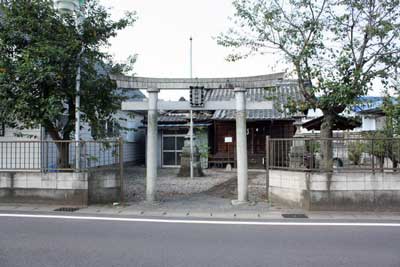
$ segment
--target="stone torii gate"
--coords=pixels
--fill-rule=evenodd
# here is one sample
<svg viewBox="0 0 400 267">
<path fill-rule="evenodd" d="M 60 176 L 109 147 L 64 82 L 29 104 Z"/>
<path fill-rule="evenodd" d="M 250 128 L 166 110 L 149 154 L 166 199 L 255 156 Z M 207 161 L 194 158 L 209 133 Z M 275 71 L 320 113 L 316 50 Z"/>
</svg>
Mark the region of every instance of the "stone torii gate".
<svg viewBox="0 0 400 267">
<path fill-rule="evenodd" d="M 119 88 L 136 89 L 147 90 L 149 96 L 147 101 L 128 101 L 122 103 L 122 110 L 127 111 L 147 111 L 148 115 L 147 140 L 146 153 L 146 201 L 152 202 L 156 200 L 155 191 L 155 187 L 157 176 L 157 134 L 158 110 L 181 110 L 195 111 L 202 110 L 236 110 L 237 179 L 238 187 L 238 193 L 237 200 L 232 200 L 233 205 L 243 204 L 248 202 L 248 170 L 246 120 L 246 110 L 264 110 L 273 108 L 273 102 L 269 100 L 246 102 L 246 88 L 263 88 L 275 86 L 283 79 L 284 73 L 277 73 L 268 75 L 234 78 L 173 79 L 134 77 L 119 75 L 115 75 L 110 78 L 116 81 Z M 234 91 L 235 99 L 226 101 L 206 101 L 202 107 L 193 107 L 189 101 L 162 101 L 158 100 L 158 93 L 162 90 L 189 90 L 191 86 L 202 87 L 215 90 L 222 89 L 227 89 L 227 85 Z"/>
</svg>

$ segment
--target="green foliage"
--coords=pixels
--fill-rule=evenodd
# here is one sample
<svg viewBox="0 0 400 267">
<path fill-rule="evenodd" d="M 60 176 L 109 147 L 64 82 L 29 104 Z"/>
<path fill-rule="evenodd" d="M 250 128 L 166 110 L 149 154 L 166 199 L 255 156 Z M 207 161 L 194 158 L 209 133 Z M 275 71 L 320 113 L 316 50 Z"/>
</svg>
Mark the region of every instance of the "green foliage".
<svg viewBox="0 0 400 267">
<path fill-rule="evenodd" d="M 391 95 L 386 91 L 385 94 L 381 108 L 385 115 L 385 125 L 384 129 L 381 129 L 385 135 L 385 136 L 390 137 L 400 136 L 400 101 L 399 103 L 400 98 L 398 96 L 394 97 Z"/>
<path fill-rule="evenodd" d="M 75 95 L 75 81 L 78 64 L 82 66 L 81 89 L 81 118 L 83 122 L 87 122 L 100 138 L 106 134 L 102 125 L 103 121 L 114 122 L 113 114 L 119 109 L 123 97 L 116 89 L 116 83 L 109 78 L 109 73 L 118 73 L 131 70 L 131 65 L 114 64 L 110 55 L 106 53 L 104 48 L 109 45 L 108 39 L 116 36 L 117 31 L 133 24 L 136 18 L 134 13 L 127 13 L 125 17 L 114 22 L 105 8 L 99 5 L 97 0 L 91 0 L 85 1 L 82 11 L 85 18 L 80 28 L 76 27 L 74 18 L 69 15 L 60 15 L 54 8 L 51 0 L 9 0 L 1 3 L 0 8 L 4 14 L 0 22 L 0 120 L 13 127 L 28 128 L 43 126 L 54 140 L 69 139 L 74 129 Z M 133 63 L 135 58 L 131 58 L 129 63 Z"/>
<path fill-rule="evenodd" d="M 236 11 L 234 19 L 235 26 L 217 37 L 218 44 L 234 49 L 228 60 L 237 60 L 258 53 L 277 52 L 284 56 L 288 63 L 293 66 L 293 70 L 297 77 L 304 101 L 289 102 L 289 108 L 292 112 L 296 110 L 301 111 L 311 108 L 320 108 L 326 114 L 337 114 L 343 111 L 346 107 L 354 104 L 360 96 L 367 94 L 375 78 L 387 79 L 391 74 L 394 67 L 398 66 L 400 57 L 400 0 L 375 0 L 369 1 L 299 0 L 282 1 L 274 0 L 234 0 L 233 4 Z"/>
<path fill-rule="evenodd" d="M 293 73 L 297 76 L 299 88 L 303 97 L 303 101 L 288 101 L 288 110 L 293 113 L 310 109 L 321 109 L 325 118 L 321 126 L 321 138 L 332 138 L 334 118 L 349 106 L 354 105 L 361 96 L 366 95 L 371 88 L 374 79 L 381 79 L 386 86 L 387 80 L 400 63 L 400 0 L 375 0 L 363 1 L 341 0 L 234 0 L 233 4 L 236 11 L 234 15 L 234 27 L 217 37 L 218 44 L 233 49 L 233 53 L 228 56 L 228 60 L 235 61 L 253 54 L 277 52 L 283 56 L 293 69 Z M 323 168 L 329 172 L 332 168 L 332 145 L 330 141 L 322 142 L 321 148 L 323 161 Z"/>
<path fill-rule="evenodd" d="M 362 155 L 365 150 L 365 145 L 364 143 L 359 141 L 355 141 L 348 144 L 348 157 L 351 162 L 355 165 L 359 165 L 361 160 Z"/>
<path fill-rule="evenodd" d="M 203 158 L 207 159 L 209 157 L 210 147 L 206 144 L 200 144 L 199 146 L 198 144 L 199 153 L 201 158 Z"/>
<path fill-rule="evenodd" d="M 366 133 L 365 136 L 368 140 L 366 144 L 365 151 L 374 156 L 377 157 L 380 167 L 383 168 L 385 158 L 389 158 L 393 164 L 393 168 L 397 168 L 400 157 L 400 139 L 394 138 L 390 135 L 390 131 L 384 128 L 384 129 L 374 132 Z"/>
<path fill-rule="evenodd" d="M 312 153 L 312 154 L 315 153 L 319 153 L 321 148 L 320 149 L 320 144 L 319 140 L 307 140 L 306 143 L 305 142 L 307 152 Z"/>
<path fill-rule="evenodd" d="M 206 159 L 209 157 L 210 147 L 209 148 L 207 141 L 206 143 L 199 141 L 201 140 L 200 137 L 202 136 L 207 137 L 208 132 L 207 127 L 196 127 L 195 129 L 195 133 L 198 139 L 197 146 L 199 150 L 200 157 Z"/>
</svg>

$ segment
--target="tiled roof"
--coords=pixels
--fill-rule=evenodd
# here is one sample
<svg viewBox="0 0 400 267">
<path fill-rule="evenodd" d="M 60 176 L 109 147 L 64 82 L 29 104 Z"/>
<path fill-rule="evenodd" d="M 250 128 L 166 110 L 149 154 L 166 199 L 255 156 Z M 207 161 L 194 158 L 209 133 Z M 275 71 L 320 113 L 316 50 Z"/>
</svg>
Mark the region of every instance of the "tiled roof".
<svg viewBox="0 0 400 267">
<path fill-rule="evenodd" d="M 189 113 L 176 113 L 168 112 L 170 113 L 160 114 L 158 117 L 158 122 L 165 123 L 172 123 L 170 122 L 179 123 L 185 123 L 189 121 Z M 194 121 L 203 121 L 210 120 L 212 115 L 213 114 L 201 113 L 194 113 Z"/>
<path fill-rule="evenodd" d="M 257 120 L 276 119 L 291 119 L 290 117 L 285 115 L 285 114 L 279 112 L 275 109 L 273 110 L 247 110 L 247 119 L 250 120 Z M 219 110 L 215 111 L 212 117 L 213 120 L 234 120 L 236 117 L 236 111 L 234 110 Z"/>
<path fill-rule="evenodd" d="M 288 101 L 289 98 L 297 101 L 302 99 L 302 95 L 299 91 L 296 81 L 293 80 L 277 81 L 274 87 L 252 88 L 247 89 L 246 96 L 247 102 L 256 102 L 268 100 L 274 101 L 274 109 L 254 110 L 247 110 L 247 120 L 266 120 L 277 119 L 281 120 L 288 119 L 292 119 L 292 117 L 284 112 L 284 106 Z M 235 110 L 216 110 L 213 112 L 208 113 L 204 112 L 200 113 L 195 113 L 194 121 L 219 120 L 235 120 Z M 234 90 L 229 88 L 225 89 L 218 88 L 220 89 L 206 89 L 205 101 L 223 101 L 235 99 Z M 167 112 L 159 116 L 158 121 L 162 123 L 187 123 L 189 119 L 189 113 L 181 113 Z"/>
<path fill-rule="evenodd" d="M 302 99 L 302 96 L 295 81 L 286 81 L 280 82 L 274 87 L 264 88 L 253 88 L 247 89 L 246 96 L 246 100 L 249 102 L 253 102 L 269 100 L 274 100 L 274 109 L 256 110 L 247 110 L 247 119 L 250 120 L 277 119 L 292 119 L 285 112 L 281 112 L 283 106 L 287 103 L 289 98 L 298 101 Z M 206 101 L 218 101 L 235 99 L 234 93 L 233 89 L 220 89 L 216 90 L 208 90 L 206 94 Z M 216 110 L 211 119 L 218 120 L 231 120 L 235 119 L 235 110 Z"/>
</svg>

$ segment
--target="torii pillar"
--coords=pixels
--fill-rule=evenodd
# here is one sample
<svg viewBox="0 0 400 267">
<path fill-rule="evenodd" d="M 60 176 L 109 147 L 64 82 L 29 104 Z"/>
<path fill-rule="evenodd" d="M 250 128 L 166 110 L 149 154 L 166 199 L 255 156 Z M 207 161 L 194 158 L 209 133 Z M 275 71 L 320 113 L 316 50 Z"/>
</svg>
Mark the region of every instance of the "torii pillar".
<svg viewBox="0 0 400 267">
<path fill-rule="evenodd" d="M 149 95 L 148 108 L 148 120 L 147 135 L 146 158 L 146 201 L 151 202 L 155 201 L 155 188 L 157 176 L 157 134 L 158 112 L 157 107 L 159 88 L 148 88 L 147 91 Z"/>
<path fill-rule="evenodd" d="M 235 205 L 246 204 L 248 201 L 248 166 L 247 143 L 246 108 L 246 95 L 245 97 L 246 89 L 244 88 L 235 88 L 234 90 L 236 102 L 236 129 L 237 163 L 237 172 L 238 194 L 238 200 L 232 200 L 232 204 Z"/>
</svg>

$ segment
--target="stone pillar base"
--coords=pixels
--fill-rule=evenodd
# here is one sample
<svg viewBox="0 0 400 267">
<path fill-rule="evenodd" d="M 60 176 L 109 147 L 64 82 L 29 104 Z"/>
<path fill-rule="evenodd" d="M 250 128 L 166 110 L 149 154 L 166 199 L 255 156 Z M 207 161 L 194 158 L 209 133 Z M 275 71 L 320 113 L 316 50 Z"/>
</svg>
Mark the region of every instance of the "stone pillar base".
<svg viewBox="0 0 400 267">
<path fill-rule="evenodd" d="M 235 200 L 231 200 L 231 204 L 234 206 L 248 205 L 250 203 L 249 201 Z"/>
</svg>

